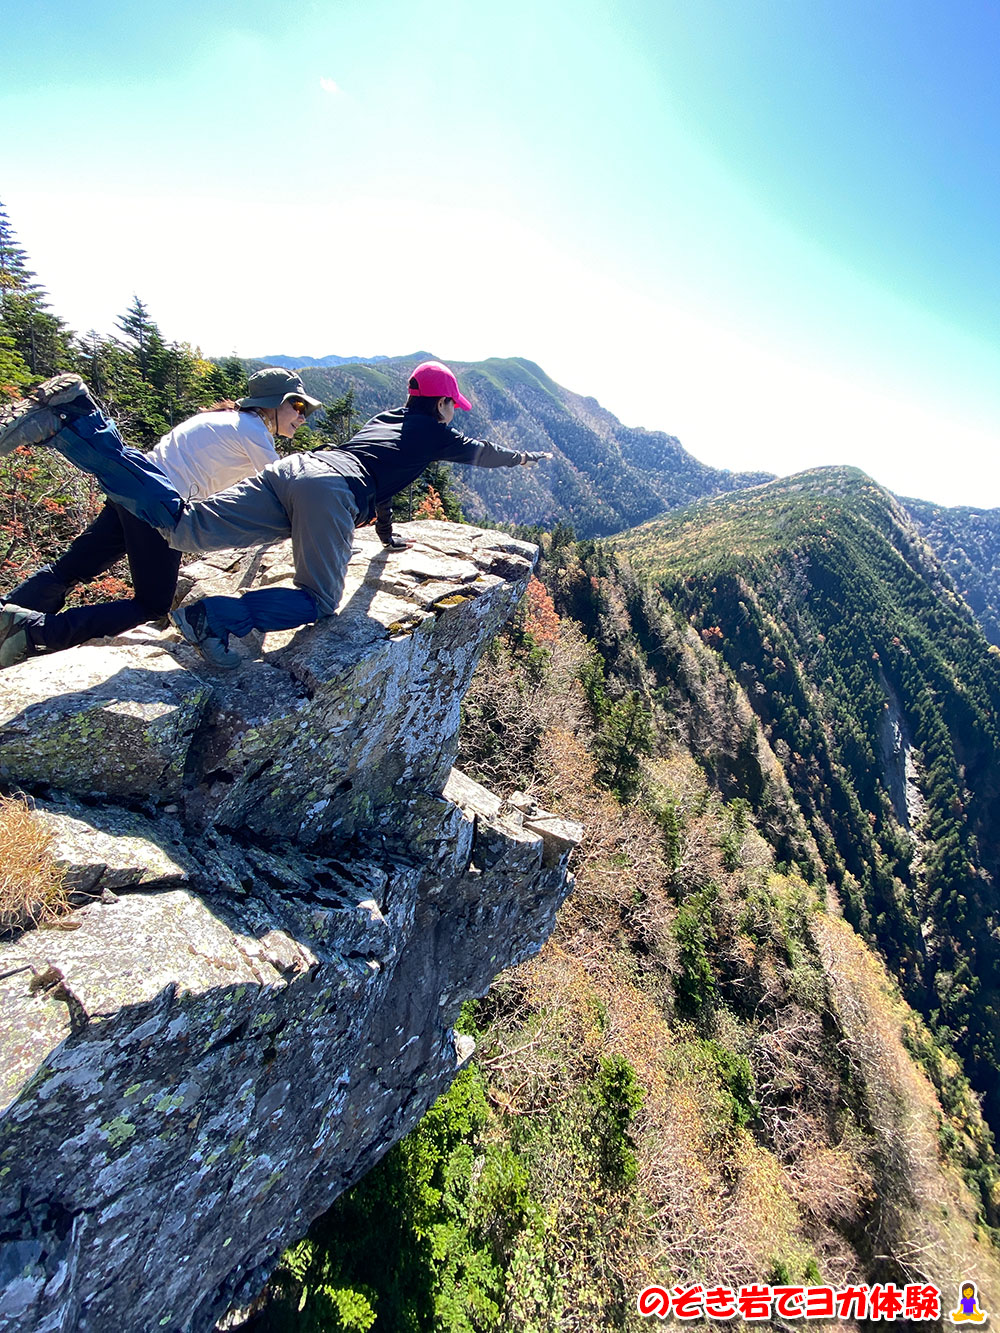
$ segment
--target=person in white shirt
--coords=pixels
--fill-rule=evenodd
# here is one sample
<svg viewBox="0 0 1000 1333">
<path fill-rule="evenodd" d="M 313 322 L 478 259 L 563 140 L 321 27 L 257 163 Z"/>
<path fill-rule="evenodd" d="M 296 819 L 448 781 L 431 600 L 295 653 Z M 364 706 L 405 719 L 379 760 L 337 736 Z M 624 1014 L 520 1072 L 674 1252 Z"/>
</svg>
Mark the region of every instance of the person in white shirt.
<svg viewBox="0 0 1000 1333">
<path fill-rule="evenodd" d="M 43 567 L 8 593 L 3 604 L 4 630 L 0 651 L 0 666 L 10 666 L 34 654 L 64 650 L 91 639 L 117 635 L 134 626 L 167 615 L 173 602 L 181 557 L 156 530 L 119 505 L 109 500 L 94 521 L 53 564 Z M 185 500 L 201 500 L 263 470 L 278 459 L 274 438 L 291 438 L 310 413 L 322 405 L 306 394 L 298 374 L 273 366 L 257 372 L 249 378 L 247 395 L 234 403 L 220 403 L 195 415 L 169 432 L 148 455 Z M 107 571 L 124 555 L 128 559 L 133 585 L 133 597 L 62 610 L 70 589 Z"/>
</svg>

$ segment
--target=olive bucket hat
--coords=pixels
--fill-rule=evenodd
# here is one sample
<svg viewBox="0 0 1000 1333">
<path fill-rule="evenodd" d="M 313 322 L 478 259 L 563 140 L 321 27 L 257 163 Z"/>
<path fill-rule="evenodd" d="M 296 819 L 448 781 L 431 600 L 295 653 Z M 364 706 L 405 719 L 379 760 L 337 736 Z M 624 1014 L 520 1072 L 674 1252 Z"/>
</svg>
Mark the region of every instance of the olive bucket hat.
<svg viewBox="0 0 1000 1333">
<path fill-rule="evenodd" d="M 288 398 L 298 397 L 307 405 L 306 416 L 322 406 L 321 402 L 306 393 L 300 376 L 288 370 L 277 367 L 268 367 L 255 372 L 247 381 L 248 394 L 237 401 L 237 407 L 242 408 L 258 407 L 276 409 Z"/>
</svg>

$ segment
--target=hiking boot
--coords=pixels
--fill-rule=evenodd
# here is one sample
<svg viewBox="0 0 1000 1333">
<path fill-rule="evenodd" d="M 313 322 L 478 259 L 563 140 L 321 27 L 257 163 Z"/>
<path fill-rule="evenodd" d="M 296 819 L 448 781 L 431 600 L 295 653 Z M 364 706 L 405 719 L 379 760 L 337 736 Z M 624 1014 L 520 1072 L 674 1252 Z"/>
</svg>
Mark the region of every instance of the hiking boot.
<svg viewBox="0 0 1000 1333">
<path fill-rule="evenodd" d="M 0 668 L 6 668 L 14 665 L 39 652 L 30 633 L 31 626 L 40 626 L 44 618 L 41 613 L 16 606 L 11 603 L 5 603 L 0 609 Z"/>
<path fill-rule="evenodd" d="M 55 412 L 26 399 L 0 407 L 0 457 L 7 455 L 17 448 L 43 444 L 52 439 L 63 426 Z"/>
<path fill-rule="evenodd" d="M 0 408 L 0 458 L 19 447 L 28 447 L 48 443 L 56 436 L 70 416 L 76 417 L 94 411 L 96 406 L 80 376 L 66 373 L 51 378 L 35 388 L 23 399 Z M 71 412 L 60 411 L 69 407 L 73 408 Z"/>
<path fill-rule="evenodd" d="M 228 633 L 221 635 L 211 629 L 203 606 L 197 602 L 188 606 L 176 609 L 170 613 L 170 620 L 188 643 L 197 648 L 207 662 L 222 669 L 234 670 L 242 664 L 242 657 L 228 648 Z"/>
<path fill-rule="evenodd" d="M 79 375 L 72 373 L 63 373 L 45 381 L 30 392 L 29 396 L 35 399 L 41 405 L 54 409 L 82 400 L 86 400 L 79 405 L 88 412 L 95 410 L 97 405 L 92 398 L 84 381 Z"/>
</svg>

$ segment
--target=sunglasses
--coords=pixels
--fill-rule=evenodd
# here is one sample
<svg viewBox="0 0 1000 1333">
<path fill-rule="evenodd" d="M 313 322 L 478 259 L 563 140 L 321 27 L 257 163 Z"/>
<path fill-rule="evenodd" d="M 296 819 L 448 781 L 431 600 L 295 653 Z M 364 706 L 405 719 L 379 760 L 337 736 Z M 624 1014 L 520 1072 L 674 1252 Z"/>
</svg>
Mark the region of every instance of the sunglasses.
<svg viewBox="0 0 1000 1333">
<path fill-rule="evenodd" d="M 305 415 L 307 411 L 308 405 L 304 400 L 297 398 L 288 400 L 292 408 L 299 414 Z"/>
</svg>

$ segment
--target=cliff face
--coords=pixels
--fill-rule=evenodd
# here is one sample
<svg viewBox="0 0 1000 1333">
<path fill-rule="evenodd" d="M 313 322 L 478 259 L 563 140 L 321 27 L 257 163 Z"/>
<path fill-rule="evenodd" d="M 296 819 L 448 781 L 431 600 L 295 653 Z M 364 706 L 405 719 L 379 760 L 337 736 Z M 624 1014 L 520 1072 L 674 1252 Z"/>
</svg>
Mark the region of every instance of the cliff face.
<svg viewBox="0 0 1000 1333">
<path fill-rule="evenodd" d="M 265 655 L 231 676 L 213 672 L 185 647 L 152 633 L 26 663 L 5 673 L 0 711 L 0 773 L 6 786 L 30 791 L 80 905 L 57 929 L 30 930 L 0 948 L 3 1055 L 0 1128 L 0 1330 L 202 1330 L 259 1290 L 281 1250 L 415 1123 L 471 1053 L 472 1043 L 452 1030 L 462 1000 L 485 991 L 495 974 L 539 948 L 568 886 L 566 860 L 578 831 L 543 814 L 528 818 L 452 768 L 461 699 L 479 653 L 514 605 L 530 572 L 533 548 L 494 533 L 430 522 L 410 527 L 418 545 L 392 558 L 361 537 L 342 609 L 335 622 L 265 639 Z M 250 560 L 218 558 L 188 569 L 200 592 L 287 578 L 287 552 L 278 547 Z"/>
</svg>

